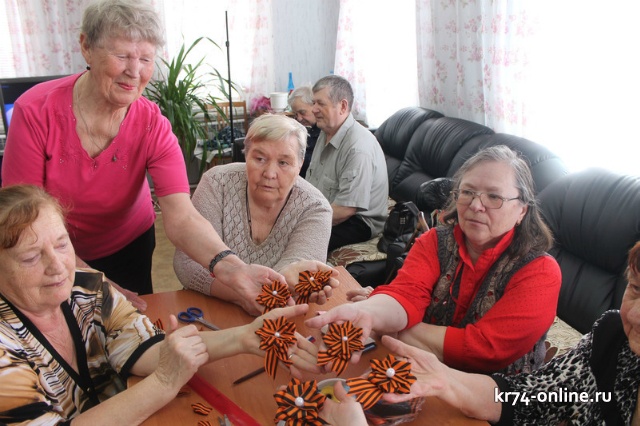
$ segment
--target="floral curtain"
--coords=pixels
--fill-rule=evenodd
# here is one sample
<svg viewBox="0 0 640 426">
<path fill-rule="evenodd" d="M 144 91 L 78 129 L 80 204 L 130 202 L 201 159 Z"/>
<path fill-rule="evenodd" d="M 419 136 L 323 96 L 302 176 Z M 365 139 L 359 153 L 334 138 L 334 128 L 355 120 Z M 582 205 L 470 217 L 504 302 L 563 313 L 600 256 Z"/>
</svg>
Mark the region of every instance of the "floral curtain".
<svg viewBox="0 0 640 426">
<path fill-rule="evenodd" d="M 334 73 L 346 79 L 351 83 L 354 94 L 354 100 L 351 112 L 356 119 L 366 122 L 367 120 L 365 109 L 366 107 L 366 82 L 362 67 L 359 63 L 360 53 L 356 47 L 357 43 L 356 39 L 358 19 L 357 10 L 357 0 L 340 0 L 340 6 L 336 46 L 336 55 Z"/>
<path fill-rule="evenodd" d="M 82 13 L 89 0 L 51 0 L 47 1 L 37 0 L 4 0 L 6 22 L 5 32 L 2 36 L 3 43 L 0 43 L 0 74 L 6 77 L 68 74 L 82 70 L 86 65 L 80 53 L 79 42 L 79 32 Z"/>
<path fill-rule="evenodd" d="M 271 0 L 230 0 L 210 2 L 195 0 L 149 0 L 164 21 L 166 29 L 166 45 L 161 55 L 168 58 L 176 54 L 182 43 L 190 44 L 200 36 L 208 37 L 218 44 L 219 48 L 203 42 L 190 58 L 195 64 L 202 56 L 226 78 L 228 74 L 226 49 L 225 12 L 227 13 L 231 51 L 231 78 L 244 92 L 237 96 L 245 96 L 249 104 L 254 97 L 274 91 Z M 9 43 L 0 43 L 0 74 L 4 77 L 67 74 L 82 71 L 86 65 L 80 53 L 79 36 L 83 11 L 92 0 L 1 0 L 6 12 L 6 27 L 0 35 Z"/>
<path fill-rule="evenodd" d="M 527 122 L 526 96 L 529 60 L 527 47 L 534 29 L 534 19 L 524 9 L 525 2 L 501 0 L 458 1 L 454 0 L 416 0 L 418 27 L 418 64 L 420 104 L 439 111 L 448 116 L 457 117 L 484 124 L 500 132 L 522 134 Z"/>
</svg>

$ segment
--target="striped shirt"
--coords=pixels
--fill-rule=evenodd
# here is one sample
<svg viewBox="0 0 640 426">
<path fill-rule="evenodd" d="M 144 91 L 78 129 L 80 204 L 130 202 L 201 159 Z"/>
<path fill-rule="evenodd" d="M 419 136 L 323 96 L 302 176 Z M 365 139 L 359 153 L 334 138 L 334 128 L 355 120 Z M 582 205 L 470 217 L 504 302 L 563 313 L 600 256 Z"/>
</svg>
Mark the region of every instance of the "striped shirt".
<svg viewBox="0 0 640 426">
<path fill-rule="evenodd" d="M 79 413 L 83 412 L 125 389 L 127 376 L 131 367 L 147 349 L 164 338 L 163 332 L 155 328 L 152 322 L 133 307 L 123 295 L 104 282 L 102 273 L 82 271 L 76 271 L 75 283 L 70 298 L 61 305 L 75 345 L 79 373 L 75 371 L 53 347 L 28 318 L 0 295 L 0 422 L 15 423 L 31 421 L 35 424 L 52 425 L 69 420 Z"/>
</svg>

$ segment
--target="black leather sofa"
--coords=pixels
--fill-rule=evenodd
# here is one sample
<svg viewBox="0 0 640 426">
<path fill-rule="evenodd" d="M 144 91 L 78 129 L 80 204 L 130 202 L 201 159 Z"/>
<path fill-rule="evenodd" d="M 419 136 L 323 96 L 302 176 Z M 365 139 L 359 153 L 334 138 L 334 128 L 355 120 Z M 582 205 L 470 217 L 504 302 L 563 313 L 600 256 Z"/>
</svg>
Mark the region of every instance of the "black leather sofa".
<svg viewBox="0 0 640 426">
<path fill-rule="evenodd" d="M 582 334 L 588 332 L 594 322 L 605 310 L 619 308 L 626 281 L 624 276 L 627 252 L 640 237 L 640 176 L 622 176 L 600 169 L 592 169 L 584 172 L 569 174 L 563 161 L 548 148 L 523 138 L 495 132 L 486 126 L 460 119 L 445 117 L 438 112 L 418 107 L 403 108 L 391 116 L 374 133 L 385 154 L 389 178 L 389 196 L 392 201 L 414 201 L 423 212 L 428 213 L 434 208 L 427 202 L 434 197 L 425 196 L 430 181 L 441 178 L 451 178 L 464 161 L 484 147 L 503 144 L 519 152 L 529 161 L 543 217 L 554 232 L 555 245 L 550 253 L 558 260 L 563 274 L 563 279 L 557 316 Z M 330 253 L 328 263 L 345 266 L 363 285 L 378 285 L 386 278 L 379 268 L 384 268 L 386 255 L 377 251 L 377 237 L 366 243 L 341 248 Z"/>
</svg>

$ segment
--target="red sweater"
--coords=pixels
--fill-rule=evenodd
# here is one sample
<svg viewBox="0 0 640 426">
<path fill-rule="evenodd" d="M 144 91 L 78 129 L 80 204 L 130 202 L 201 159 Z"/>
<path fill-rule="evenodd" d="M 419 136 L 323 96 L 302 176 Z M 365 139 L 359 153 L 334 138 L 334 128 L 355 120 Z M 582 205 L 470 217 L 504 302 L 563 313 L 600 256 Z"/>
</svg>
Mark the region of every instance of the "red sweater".
<svg viewBox="0 0 640 426">
<path fill-rule="evenodd" d="M 454 235 L 459 246 L 461 260 L 464 264 L 454 322 L 446 330 L 443 351 L 444 362 L 449 366 L 467 371 L 492 372 L 502 369 L 527 353 L 548 329 L 554 320 L 561 282 L 560 269 L 555 259 L 547 255 L 539 257 L 515 273 L 506 287 L 503 295 L 485 315 L 475 323 L 462 328 L 455 327 L 463 318 L 486 274 L 493 264 L 507 248 L 513 239 L 514 231 L 508 232 L 494 248 L 485 250 L 474 265 L 465 246 L 462 230 L 456 225 Z M 406 311 L 408 320 L 407 329 L 421 322 L 431 301 L 432 290 L 441 274 L 437 251 L 438 246 L 436 230 L 432 229 L 416 240 L 395 280 L 391 284 L 378 287 L 373 294 L 386 294 L 396 299 Z"/>
</svg>

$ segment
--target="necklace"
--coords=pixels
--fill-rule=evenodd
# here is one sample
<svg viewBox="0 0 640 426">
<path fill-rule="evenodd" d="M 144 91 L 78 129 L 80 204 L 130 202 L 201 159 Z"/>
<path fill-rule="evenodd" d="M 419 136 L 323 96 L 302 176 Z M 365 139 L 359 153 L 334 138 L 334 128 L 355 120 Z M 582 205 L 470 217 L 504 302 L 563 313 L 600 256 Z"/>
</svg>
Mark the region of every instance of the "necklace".
<svg viewBox="0 0 640 426">
<path fill-rule="evenodd" d="M 76 89 L 74 104 L 83 125 L 88 139 L 98 152 L 92 153 L 87 151 L 92 158 L 99 156 L 102 152 L 108 148 L 118 132 L 113 130 L 114 126 L 114 120 L 115 116 L 112 116 L 111 121 L 109 124 L 108 130 L 106 138 L 107 142 L 102 145 L 95 141 L 98 136 L 94 135 L 91 131 L 85 118 L 83 110 L 80 101 L 80 90 L 78 86 Z M 112 162 L 117 160 L 115 153 Z"/>
</svg>

